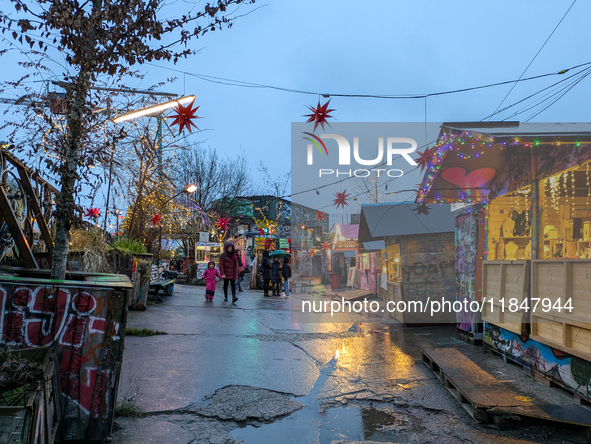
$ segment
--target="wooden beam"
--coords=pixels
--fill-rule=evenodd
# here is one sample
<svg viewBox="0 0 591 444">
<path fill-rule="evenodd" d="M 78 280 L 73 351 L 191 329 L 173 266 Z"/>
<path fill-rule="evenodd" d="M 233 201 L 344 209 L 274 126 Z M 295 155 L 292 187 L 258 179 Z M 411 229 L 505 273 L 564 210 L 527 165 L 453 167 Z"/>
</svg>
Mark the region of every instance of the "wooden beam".
<svg viewBox="0 0 591 444">
<path fill-rule="evenodd" d="M 28 243 L 12 209 L 12 208 L 2 186 L 0 186 L 0 210 L 14 239 L 17 248 L 26 268 L 39 268 Z"/>
<path fill-rule="evenodd" d="M 53 241 L 47 224 L 33 188 L 26 170 L 22 165 L 16 165 L 18 172 L 21 179 L 21 183 L 25 192 L 28 196 L 28 202 L 34 214 L 42 236 L 47 248 L 47 250 L 52 257 L 53 253 Z"/>
</svg>

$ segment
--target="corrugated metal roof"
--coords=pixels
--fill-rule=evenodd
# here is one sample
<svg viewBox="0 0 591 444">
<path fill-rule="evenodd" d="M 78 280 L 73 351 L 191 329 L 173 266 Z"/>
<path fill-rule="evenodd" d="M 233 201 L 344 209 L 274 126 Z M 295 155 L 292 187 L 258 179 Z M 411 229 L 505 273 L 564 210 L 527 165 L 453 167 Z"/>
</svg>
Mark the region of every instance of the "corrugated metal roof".
<svg viewBox="0 0 591 444">
<path fill-rule="evenodd" d="M 374 204 L 362 205 L 361 216 L 361 221 L 358 238 L 360 243 L 374 241 L 385 236 L 451 232 L 455 230 L 454 217 L 449 204 L 433 204 L 428 206 L 429 214 L 417 214 L 415 203 L 409 202 Z"/>
</svg>

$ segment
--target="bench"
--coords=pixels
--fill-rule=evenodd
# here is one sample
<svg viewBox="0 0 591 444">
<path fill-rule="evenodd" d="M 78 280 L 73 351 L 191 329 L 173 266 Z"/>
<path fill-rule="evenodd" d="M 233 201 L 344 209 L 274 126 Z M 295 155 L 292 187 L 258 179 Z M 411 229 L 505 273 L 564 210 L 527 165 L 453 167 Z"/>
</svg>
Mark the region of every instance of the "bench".
<svg viewBox="0 0 591 444">
<path fill-rule="evenodd" d="M 161 290 L 165 296 L 172 296 L 173 291 L 175 282 L 174 279 L 164 278 L 163 273 L 163 269 L 153 265 L 151 270 L 150 279 L 150 290 L 154 290 L 156 299 L 160 301 L 164 301 L 158 296 Z"/>
</svg>

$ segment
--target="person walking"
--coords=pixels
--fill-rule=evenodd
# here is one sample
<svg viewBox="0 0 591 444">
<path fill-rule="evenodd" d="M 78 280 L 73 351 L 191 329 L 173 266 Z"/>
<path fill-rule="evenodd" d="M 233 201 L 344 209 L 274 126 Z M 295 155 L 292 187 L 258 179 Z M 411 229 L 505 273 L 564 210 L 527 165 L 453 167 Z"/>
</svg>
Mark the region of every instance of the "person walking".
<svg viewBox="0 0 591 444">
<path fill-rule="evenodd" d="M 242 288 L 241 287 L 241 282 L 243 281 L 244 275 L 244 271 L 245 269 L 242 260 L 242 254 L 241 250 L 237 250 L 236 252 L 238 261 L 239 268 L 239 272 L 238 277 L 236 282 L 238 288 L 238 292 L 243 292 Z"/>
<path fill-rule="evenodd" d="M 281 274 L 281 263 L 278 256 L 274 256 L 272 264 L 272 276 L 271 280 L 272 286 L 272 292 L 273 296 L 281 296 L 281 283 L 282 279 Z"/>
<path fill-rule="evenodd" d="M 291 277 L 291 268 L 289 264 L 289 258 L 285 257 L 283 261 L 282 275 L 284 280 L 284 286 L 285 296 L 289 296 L 290 295 L 289 286 L 289 280 Z"/>
<path fill-rule="evenodd" d="M 272 277 L 272 267 L 271 262 L 269 258 L 269 251 L 265 250 L 262 255 L 263 257 L 261 263 L 262 272 L 262 276 L 264 284 L 264 297 L 270 297 L 269 292 L 269 287 L 270 281 Z"/>
<path fill-rule="evenodd" d="M 208 301 L 213 301 L 215 293 L 216 287 L 216 278 L 223 278 L 219 271 L 215 269 L 215 261 L 209 261 L 208 268 L 204 271 L 202 279 L 205 279 L 206 283 L 205 299 Z"/>
<path fill-rule="evenodd" d="M 234 304 L 238 299 L 236 296 L 236 280 L 239 274 L 239 268 L 238 259 L 234 249 L 234 245 L 228 241 L 224 245 L 224 250 L 219 259 L 219 268 L 225 283 L 223 287 L 224 293 L 224 300 L 228 302 L 228 285 L 231 285 L 232 301 Z"/>
</svg>

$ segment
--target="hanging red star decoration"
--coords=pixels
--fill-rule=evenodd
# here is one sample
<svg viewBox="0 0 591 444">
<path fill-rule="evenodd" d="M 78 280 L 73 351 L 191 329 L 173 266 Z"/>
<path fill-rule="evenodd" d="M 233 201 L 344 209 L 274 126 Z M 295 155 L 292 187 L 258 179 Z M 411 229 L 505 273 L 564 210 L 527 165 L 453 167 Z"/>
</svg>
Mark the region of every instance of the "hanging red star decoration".
<svg viewBox="0 0 591 444">
<path fill-rule="evenodd" d="M 310 250 L 309 254 L 312 259 L 315 255 L 315 251 L 314 250 Z"/>
<path fill-rule="evenodd" d="M 427 216 L 429 215 L 429 205 L 423 202 L 416 205 L 416 207 L 411 211 L 416 211 L 417 216 L 418 215 L 423 214 Z"/>
<path fill-rule="evenodd" d="M 322 244 L 322 248 L 325 250 L 330 250 L 330 244 L 326 242 Z"/>
<path fill-rule="evenodd" d="M 229 228 L 230 222 L 230 218 L 229 216 L 223 217 L 219 216 L 215 224 L 216 228 L 221 231 L 225 231 Z"/>
<path fill-rule="evenodd" d="M 97 208 L 88 208 L 86 212 L 84 217 L 90 218 L 95 220 L 98 219 L 100 212 L 101 211 Z"/>
<path fill-rule="evenodd" d="M 333 118 L 329 113 L 336 110 L 334 109 L 327 109 L 330 102 L 330 98 L 324 105 L 320 105 L 319 101 L 317 107 L 309 106 L 308 107 L 312 112 L 312 114 L 305 115 L 303 116 L 309 118 L 305 123 L 314 122 L 314 133 L 318 125 L 321 125 L 324 131 L 324 125 L 327 124 L 330 126 L 327 121 L 328 118 Z"/>
<path fill-rule="evenodd" d="M 417 153 L 420 157 L 414 160 L 418 163 L 417 164 L 421 166 L 421 172 L 423 172 L 423 169 L 428 166 L 429 163 L 433 155 L 435 148 L 435 147 L 430 148 L 432 149 L 425 149 L 423 152 L 419 151 Z"/>
<path fill-rule="evenodd" d="M 287 241 L 290 246 L 292 243 L 292 239 L 290 238 L 289 237 Z"/>
<path fill-rule="evenodd" d="M 158 225 L 162 225 L 162 216 L 159 214 L 155 214 L 150 220 L 150 221 L 154 226 Z"/>
<path fill-rule="evenodd" d="M 192 131 L 191 126 L 195 127 L 197 130 L 199 129 L 192 120 L 200 118 L 194 114 L 198 110 L 199 106 L 192 108 L 194 100 L 190 103 L 186 107 L 179 103 L 175 109 L 176 114 L 167 117 L 170 118 L 175 118 L 171 125 L 179 125 L 179 136 L 185 126 L 191 133 Z"/>
<path fill-rule="evenodd" d="M 258 231 L 260 236 L 264 236 L 266 234 L 263 228 L 258 228 Z"/>
<path fill-rule="evenodd" d="M 335 195 L 336 198 L 333 201 L 333 205 L 336 205 L 337 209 L 341 206 L 342 206 L 344 210 L 344 206 L 349 204 L 346 201 L 346 200 L 350 194 L 346 194 L 346 190 L 342 191 L 344 192 L 336 192 Z"/>
<path fill-rule="evenodd" d="M 325 221 L 326 215 L 327 214 L 323 211 L 318 210 L 316 216 L 316 220 L 321 221 Z"/>
</svg>

